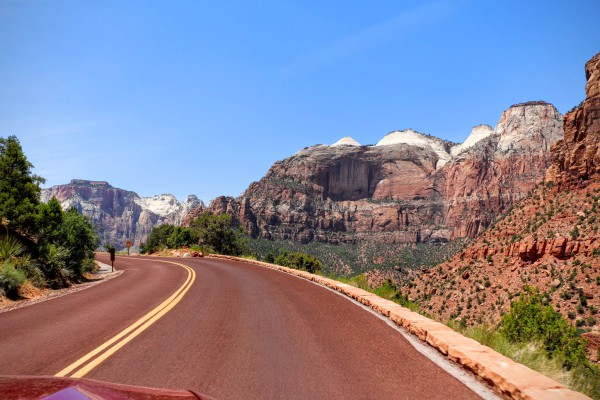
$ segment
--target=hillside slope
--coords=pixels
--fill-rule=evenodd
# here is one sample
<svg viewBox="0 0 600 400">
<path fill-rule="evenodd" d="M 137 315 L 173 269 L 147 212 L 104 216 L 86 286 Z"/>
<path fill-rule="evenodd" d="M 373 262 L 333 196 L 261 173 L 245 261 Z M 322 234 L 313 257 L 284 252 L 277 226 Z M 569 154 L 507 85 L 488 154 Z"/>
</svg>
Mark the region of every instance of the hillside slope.
<svg viewBox="0 0 600 400">
<path fill-rule="evenodd" d="M 432 313 L 443 319 L 459 319 L 469 324 L 486 322 L 495 324 L 509 308 L 511 299 L 523 290 L 526 285 L 539 288 L 553 306 L 577 326 L 588 331 L 598 332 L 600 317 L 600 243 L 599 235 L 600 211 L 600 70 L 600 52 L 586 64 L 586 99 L 564 118 L 565 138 L 552 147 L 552 162 L 545 179 L 509 212 L 486 231 L 471 245 L 453 259 L 429 270 L 402 277 L 402 290 Z M 599 339 L 597 332 L 589 336 Z"/>
</svg>

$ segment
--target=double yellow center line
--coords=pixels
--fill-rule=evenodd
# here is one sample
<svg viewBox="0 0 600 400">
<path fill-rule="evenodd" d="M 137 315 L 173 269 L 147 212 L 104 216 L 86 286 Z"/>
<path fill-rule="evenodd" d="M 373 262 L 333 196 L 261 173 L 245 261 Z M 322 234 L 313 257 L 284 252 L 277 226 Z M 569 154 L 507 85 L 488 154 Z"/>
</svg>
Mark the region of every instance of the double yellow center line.
<svg viewBox="0 0 600 400">
<path fill-rule="evenodd" d="M 151 260 L 154 262 L 161 262 L 173 264 L 182 267 L 188 271 L 188 275 L 186 280 L 181 287 L 162 303 L 125 329 L 98 347 L 79 359 L 56 374 L 55 377 L 66 377 L 81 378 L 116 352 L 158 320 L 173 308 L 183 297 L 190 288 L 195 280 L 196 275 L 193 269 L 185 265 L 178 263 L 165 261 Z"/>
</svg>

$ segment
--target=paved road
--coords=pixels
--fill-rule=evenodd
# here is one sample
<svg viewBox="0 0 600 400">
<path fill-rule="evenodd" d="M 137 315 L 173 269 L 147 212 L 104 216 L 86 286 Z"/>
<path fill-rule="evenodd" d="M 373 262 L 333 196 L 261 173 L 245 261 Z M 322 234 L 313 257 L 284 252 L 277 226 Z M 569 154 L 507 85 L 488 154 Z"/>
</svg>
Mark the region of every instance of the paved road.
<svg viewBox="0 0 600 400">
<path fill-rule="evenodd" d="M 415 350 L 401 335 L 378 318 L 340 296 L 309 282 L 275 271 L 247 264 L 213 259 L 171 259 L 194 269 L 196 277 L 181 301 L 145 330 L 84 376 L 88 378 L 120 383 L 168 388 L 191 389 L 221 399 L 250 398 L 272 399 L 293 398 L 419 399 L 478 398 L 472 391 Z M 86 290 L 46 302 L 0 314 L 0 374 L 28 374 L 53 375 L 100 345 L 156 307 L 189 280 L 190 272 L 182 267 L 157 261 L 121 257 L 115 265 L 126 270 L 120 277 Z"/>
</svg>

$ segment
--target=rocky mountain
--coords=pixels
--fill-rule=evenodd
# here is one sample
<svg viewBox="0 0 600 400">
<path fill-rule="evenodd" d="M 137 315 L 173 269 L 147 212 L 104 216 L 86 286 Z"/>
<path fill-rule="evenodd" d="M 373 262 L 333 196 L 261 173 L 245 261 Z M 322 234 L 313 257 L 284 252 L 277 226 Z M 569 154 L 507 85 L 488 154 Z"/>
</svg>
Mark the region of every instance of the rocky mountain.
<svg viewBox="0 0 600 400">
<path fill-rule="evenodd" d="M 320 145 L 309 147 L 282 161 L 276 162 L 259 182 L 253 182 L 240 198 L 220 197 L 212 203 L 210 210 L 217 213 L 227 212 L 254 237 L 289 239 L 306 243 L 314 240 L 329 243 L 354 243 L 364 240 L 386 243 L 446 242 L 457 238 L 474 237 L 487 227 L 496 216 L 507 210 L 543 179 L 550 160 L 550 146 L 563 137 L 562 116 L 552 105 L 541 101 L 514 105 L 504 112 L 495 129 L 485 125 L 476 126 L 463 144 L 457 144 L 411 130 L 391 132 L 373 146 L 363 146 L 348 136 L 330 146 Z"/>
<path fill-rule="evenodd" d="M 134 192 L 112 187 L 106 182 L 74 179 L 68 184 L 55 186 L 43 190 L 41 200 L 45 203 L 55 196 L 64 209 L 75 207 L 83 214 L 89 216 L 98 229 L 101 244 L 111 244 L 119 249 L 125 247 L 127 241 L 131 240 L 133 247 L 145 241 L 154 226 L 166 223 L 179 225 L 191 209 L 196 209 L 205 205 L 196 196 L 190 195 L 182 204 L 171 194 L 158 195 L 151 197 L 141 197 Z"/>
<path fill-rule="evenodd" d="M 423 272 L 395 278 L 403 283 L 402 290 L 432 313 L 444 319 L 457 318 L 469 322 L 498 322 L 502 314 L 508 310 L 512 298 L 524 290 L 525 285 L 537 287 L 560 312 L 577 326 L 590 332 L 586 334 L 597 343 L 591 354 L 597 359 L 597 348 L 600 343 L 600 314 L 600 242 L 599 238 L 600 218 L 600 85 L 600 52 L 586 64 L 586 99 L 564 117 L 564 139 L 557 142 L 551 149 L 551 164 L 547 171 L 545 181 L 540 184 L 468 247 L 452 260 Z"/>
</svg>

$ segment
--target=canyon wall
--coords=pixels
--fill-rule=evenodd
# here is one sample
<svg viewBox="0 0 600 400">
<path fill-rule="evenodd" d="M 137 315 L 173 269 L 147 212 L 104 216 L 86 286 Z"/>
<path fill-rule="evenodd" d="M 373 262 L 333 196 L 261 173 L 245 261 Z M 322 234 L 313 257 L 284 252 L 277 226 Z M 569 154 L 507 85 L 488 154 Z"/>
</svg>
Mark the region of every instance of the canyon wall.
<svg viewBox="0 0 600 400">
<path fill-rule="evenodd" d="M 544 178 L 550 159 L 550 146 L 562 138 L 562 115 L 550 104 L 543 102 L 531 102 L 513 106 L 504 112 L 495 129 L 485 125 L 476 126 L 463 144 L 456 144 L 411 130 L 391 132 L 374 146 L 363 146 L 347 137 L 330 146 L 320 145 L 309 147 L 282 161 L 276 162 L 259 182 L 253 182 L 240 198 L 218 197 L 208 209 L 216 213 L 227 212 L 254 237 L 290 239 L 305 243 L 313 240 L 334 243 L 368 240 L 384 243 L 445 242 L 459 238 L 477 236 L 494 218 L 508 209 Z"/>
<path fill-rule="evenodd" d="M 100 245 L 111 244 L 118 249 L 124 248 L 129 239 L 135 247 L 145 241 L 154 226 L 166 223 L 179 225 L 191 209 L 196 209 L 204 205 L 196 196 L 191 195 L 181 204 L 174 196 L 167 194 L 144 198 L 131 191 L 115 188 L 105 182 L 74 179 L 69 184 L 57 185 L 42 191 L 41 200 L 45 203 L 55 196 L 65 210 L 71 207 L 77 208 L 79 212 L 89 217 L 95 226 L 100 237 Z"/>
</svg>

